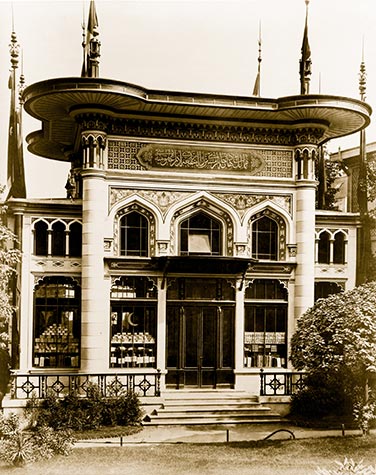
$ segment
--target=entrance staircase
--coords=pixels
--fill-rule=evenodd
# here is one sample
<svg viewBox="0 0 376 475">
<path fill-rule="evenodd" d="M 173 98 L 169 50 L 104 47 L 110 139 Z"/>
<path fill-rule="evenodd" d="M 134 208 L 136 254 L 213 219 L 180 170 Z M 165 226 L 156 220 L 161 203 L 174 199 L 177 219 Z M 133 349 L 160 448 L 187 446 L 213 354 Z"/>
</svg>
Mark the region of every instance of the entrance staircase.
<svg viewBox="0 0 376 475">
<path fill-rule="evenodd" d="M 145 426 L 168 425 L 187 425 L 228 424 L 263 423 L 282 422 L 283 418 L 268 407 L 259 402 L 259 397 L 242 391 L 226 390 L 211 390 L 181 390 L 167 391 L 164 395 L 164 400 L 159 409 L 154 409 L 151 413 L 144 416 L 142 423 Z"/>
</svg>

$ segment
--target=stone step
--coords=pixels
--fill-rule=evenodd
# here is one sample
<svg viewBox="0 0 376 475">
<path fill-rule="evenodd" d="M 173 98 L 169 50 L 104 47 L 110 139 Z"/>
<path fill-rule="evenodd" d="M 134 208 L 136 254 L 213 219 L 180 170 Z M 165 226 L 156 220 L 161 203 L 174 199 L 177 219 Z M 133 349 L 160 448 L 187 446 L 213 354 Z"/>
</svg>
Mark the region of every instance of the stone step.
<svg viewBox="0 0 376 475">
<path fill-rule="evenodd" d="M 279 414 L 273 413 L 269 407 L 260 403 L 258 396 L 249 394 L 243 391 L 199 390 L 186 390 L 182 391 L 173 391 L 165 393 L 163 402 L 160 407 L 144 417 L 143 425 L 179 425 L 202 424 L 223 424 L 274 422 L 281 421 L 282 419 Z"/>
<path fill-rule="evenodd" d="M 170 410 L 181 410 L 183 407 L 185 411 L 191 408 L 199 410 L 210 410 L 239 409 L 243 409 L 254 410 L 265 406 L 257 402 L 248 402 L 244 401 L 232 403 L 229 403 L 229 401 L 215 401 L 211 402 L 207 401 L 187 401 L 183 402 L 177 401 L 170 402 L 164 401 L 166 402 L 162 404 L 161 409 Z"/>
<path fill-rule="evenodd" d="M 151 413 L 151 416 L 156 416 L 159 418 L 176 418 L 185 419 L 193 417 L 205 417 L 209 418 L 216 417 L 226 417 L 230 416 L 237 417 L 251 417 L 265 416 L 265 414 L 270 415 L 270 408 L 261 408 L 252 411 L 236 410 L 232 410 L 230 409 L 218 411 L 198 411 L 193 409 L 185 411 L 169 411 L 161 410 L 156 413 Z"/>
<path fill-rule="evenodd" d="M 246 398 L 248 400 L 252 400 L 259 401 L 259 396 L 250 394 L 244 391 L 214 390 L 175 390 L 171 391 L 172 390 L 164 392 L 164 399 L 168 400 L 201 399 L 229 399 L 233 400 Z"/>
<path fill-rule="evenodd" d="M 259 417 L 253 417 L 249 416 L 235 417 L 195 417 L 197 418 L 192 417 L 185 419 L 164 418 L 150 419 L 146 416 L 141 425 L 149 426 L 168 425 L 220 425 L 243 424 L 256 424 L 281 422 L 285 421 L 279 415 Z"/>
</svg>

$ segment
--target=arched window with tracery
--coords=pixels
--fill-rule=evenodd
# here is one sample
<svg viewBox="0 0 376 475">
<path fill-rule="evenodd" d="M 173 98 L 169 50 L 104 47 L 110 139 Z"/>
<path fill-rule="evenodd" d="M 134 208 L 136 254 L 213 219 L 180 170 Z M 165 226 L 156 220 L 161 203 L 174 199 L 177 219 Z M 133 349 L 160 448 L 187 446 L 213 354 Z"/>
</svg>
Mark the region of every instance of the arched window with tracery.
<svg viewBox="0 0 376 475">
<path fill-rule="evenodd" d="M 129 212 L 120 218 L 120 256 L 130 256 L 147 257 L 149 254 L 149 224 L 147 218 L 142 214 L 136 211 Z"/>
<path fill-rule="evenodd" d="M 268 216 L 263 216 L 253 222 L 252 229 L 252 257 L 264 260 L 278 260 L 278 225 L 276 221 Z"/>
<path fill-rule="evenodd" d="M 181 222 L 180 227 L 180 255 L 222 255 L 222 224 L 216 219 L 204 212 L 200 211 Z"/>
</svg>

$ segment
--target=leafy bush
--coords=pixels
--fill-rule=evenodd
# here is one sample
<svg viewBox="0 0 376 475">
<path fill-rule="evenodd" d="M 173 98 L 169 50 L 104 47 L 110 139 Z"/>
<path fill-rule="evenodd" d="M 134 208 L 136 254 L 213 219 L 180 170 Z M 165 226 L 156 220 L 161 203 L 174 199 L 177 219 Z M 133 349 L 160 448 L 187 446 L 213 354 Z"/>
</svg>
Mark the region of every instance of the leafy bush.
<svg viewBox="0 0 376 475">
<path fill-rule="evenodd" d="M 376 475 L 376 467 L 368 466 L 369 467 L 364 466 L 362 461 L 358 462 L 358 463 L 350 459 L 345 458 L 343 463 L 339 462 L 335 462 L 337 465 L 337 467 L 331 470 L 324 469 L 318 468 L 316 471 L 316 475 L 348 475 L 352 474 L 357 475 Z"/>
<path fill-rule="evenodd" d="M 7 418 L 0 414 L 0 459 L 11 465 L 18 466 L 22 466 L 33 461 L 50 458 L 57 454 L 64 455 L 68 455 L 74 443 L 72 436 L 70 431 L 55 431 L 51 428 L 41 427 L 35 432 L 28 432 L 21 429 L 19 417 L 14 414 L 12 414 Z"/>
<path fill-rule="evenodd" d="M 360 286 L 348 291 L 317 300 L 313 307 L 307 310 L 297 321 L 297 329 L 291 340 L 291 354 L 290 358 L 294 367 L 299 370 L 303 369 L 309 373 L 318 373 L 323 372 L 334 375 L 342 383 L 344 395 L 351 401 L 353 415 L 360 429 L 366 434 L 370 423 L 376 416 L 373 398 L 371 383 L 376 377 L 376 280 Z M 317 393 L 312 399 L 317 400 Z M 360 398 L 356 394 L 363 394 Z M 303 400 L 304 394 L 299 397 Z"/>
<path fill-rule="evenodd" d="M 37 427 L 44 425 L 57 430 L 68 428 L 75 431 L 79 431 L 96 429 L 102 426 L 129 425 L 136 425 L 140 423 L 142 415 L 138 396 L 132 392 L 126 392 L 118 396 L 110 397 L 104 397 L 96 385 L 91 385 L 87 392 L 88 396 L 84 398 L 74 394 L 67 395 L 63 398 L 59 398 L 54 395 L 50 394 L 40 402 L 34 399 L 30 400 L 27 405 L 27 412 L 31 418 L 32 424 Z"/>
<path fill-rule="evenodd" d="M 314 420 L 320 419 L 327 416 L 342 416 L 351 414 L 351 402 L 346 395 L 340 378 L 335 377 L 329 373 L 316 372 L 307 375 L 305 381 L 306 387 L 291 397 L 291 407 L 290 414 L 299 418 Z"/>
</svg>

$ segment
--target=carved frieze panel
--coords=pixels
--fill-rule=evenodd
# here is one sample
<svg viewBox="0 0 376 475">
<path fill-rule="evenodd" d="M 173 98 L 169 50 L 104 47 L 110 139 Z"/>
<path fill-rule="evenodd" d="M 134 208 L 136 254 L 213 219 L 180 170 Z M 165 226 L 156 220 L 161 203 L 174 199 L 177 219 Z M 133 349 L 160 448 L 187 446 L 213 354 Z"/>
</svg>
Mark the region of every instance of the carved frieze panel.
<svg viewBox="0 0 376 475">
<path fill-rule="evenodd" d="M 241 219 L 248 210 L 248 209 L 266 200 L 271 201 L 292 215 L 292 195 L 268 195 L 246 194 L 218 193 L 213 193 L 214 196 L 223 201 L 229 204 L 234 208 L 235 208 Z"/>
<path fill-rule="evenodd" d="M 132 142 L 121 140 L 108 140 L 108 161 L 107 168 L 117 170 L 141 170 L 145 169 L 137 158 L 138 151 L 142 148 L 143 144 L 138 142 Z"/>
<path fill-rule="evenodd" d="M 110 205 L 111 207 L 120 201 L 132 195 L 136 195 L 144 198 L 158 207 L 164 215 L 174 203 L 187 197 L 193 195 L 193 193 L 187 192 L 160 191 L 150 190 L 135 190 L 115 188 L 110 188 Z"/>
<path fill-rule="evenodd" d="M 289 150 L 258 149 L 244 148 L 216 147 L 201 145 L 195 145 L 143 143 L 121 140 L 108 140 L 108 159 L 107 168 L 115 170 L 175 169 L 184 170 L 222 171 L 227 172 L 239 172 L 254 176 L 291 178 L 293 166 L 293 152 Z"/>
<path fill-rule="evenodd" d="M 143 198 L 157 206 L 160 210 L 164 217 L 169 209 L 176 203 L 194 195 L 195 193 L 185 192 L 150 190 L 139 190 L 116 188 L 110 188 L 110 207 L 130 196 L 135 195 Z M 248 209 L 264 201 L 270 201 L 276 204 L 287 212 L 292 216 L 292 195 L 269 195 L 247 194 L 225 193 L 213 193 L 211 194 L 219 200 L 232 206 L 242 218 Z"/>
<path fill-rule="evenodd" d="M 216 142 L 226 142 L 248 144 L 262 144 L 292 146 L 304 143 L 318 144 L 322 138 L 325 129 L 318 127 L 304 127 L 293 129 L 259 127 L 235 126 L 216 124 L 193 123 L 156 120 L 126 119 L 112 119 L 109 124 L 108 133 L 114 135 L 119 135 L 137 137 L 147 137 L 164 139 L 197 140 Z"/>
</svg>

